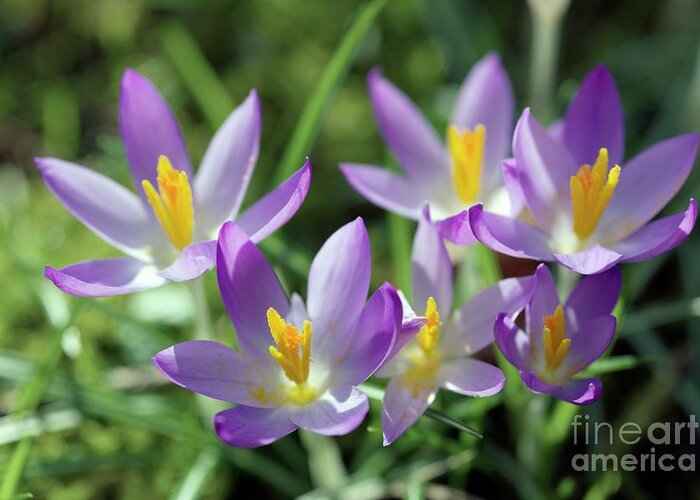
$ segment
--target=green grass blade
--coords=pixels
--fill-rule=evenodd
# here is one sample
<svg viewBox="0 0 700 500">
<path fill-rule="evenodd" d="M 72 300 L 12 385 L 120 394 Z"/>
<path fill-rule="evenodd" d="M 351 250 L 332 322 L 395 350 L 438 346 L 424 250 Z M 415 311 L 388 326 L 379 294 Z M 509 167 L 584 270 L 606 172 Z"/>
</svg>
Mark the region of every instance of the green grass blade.
<svg viewBox="0 0 700 500">
<path fill-rule="evenodd" d="M 309 154 L 330 104 L 335 93 L 345 78 L 362 41 L 385 4 L 387 0 L 371 0 L 360 8 L 346 33 L 325 69 L 303 111 L 296 128 L 286 148 L 274 178 L 274 185 L 279 184 L 301 166 L 305 156 Z"/>
<path fill-rule="evenodd" d="M 193 465 L 177 489 L 171 496 L 171 500 L 194 500 L 200 497 L 205 489 L 209 479 L 221 462 L 221 455 L 217 449 L 212 447 L 204 449 L 197 457 Z"/>
</svg>

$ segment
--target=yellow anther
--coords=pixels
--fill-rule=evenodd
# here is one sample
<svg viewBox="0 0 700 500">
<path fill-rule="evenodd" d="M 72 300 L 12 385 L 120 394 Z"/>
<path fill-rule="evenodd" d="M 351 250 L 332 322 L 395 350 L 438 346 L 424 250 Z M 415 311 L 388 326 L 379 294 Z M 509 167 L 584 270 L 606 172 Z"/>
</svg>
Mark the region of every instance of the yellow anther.
<svg viewBox="0 0 700 500">
<path fill-rule="evenodd" d="M 431 353 L 437 344 L 439 339 L 441 323 L 435 299 L 432 296 L 427 299 L 425 315 L 427 321 L 417 335 L 417 341 L 422 350 L 426 353 Z"/>
<path fill-rule="evenodd" d="M 186 172 L 174 169 L 169 159 L 165 156 L 159 156 L 157 170 L 157 178 L 158 192 L 149 180 L 142 180 L 142 187 L 158 221 L 171 242 L 180 251 L 192 242 L 194 226 L 194 213 L 191 189 Z"/>
<path fill-rule="evenodd" d="M 477 124 L 472 131 L 468 129 L 461 131 L 451 124 L 448 129 L 448 147 L 452 161 L 452 173 L 454 186 L 459 199 L 466 204 L 471 204 L 477 201 L 480 192 L 486 133 L 484 125 Z"/>
<path fill-rule="evenodd" d="M 580 167 L 576 175 L 571 177 L 570 184 L 573 225 L 574 232 L 580 240 L 586 240 L 595 230 L 613 194 L 618 183 L 621 169 L 617 165 L 608 171 L 608 152 L 606 148 L 601 148 L 597 159 L 593 167 L 587 164 Z"/>
<path fill-rule="evenodd" d="M 286 323 L 276 310 L 271 307 L 267 310 L 268 327 L 277 346 L 269 346 L 269 352 L 271 356 L 283 370 L 288 379 L 299 385 L 305 385 L 309 375 L 312 330 L 311 321 L 304 321 L 301 335 L 295 326 Z"/>
<path fill-rule="evenodd" d="M 559 367 L 568 352 L 571 341 L 571 339 L 565 337 L 566 332 L 565 323 L 564 311 L 561 305 L 558 305 L 553 314 L 543 318 L 544 325 L 543 332 L 543 346 L 545 357 L 546 366 L 548 370 L 553 370 Z"/>
</svg>

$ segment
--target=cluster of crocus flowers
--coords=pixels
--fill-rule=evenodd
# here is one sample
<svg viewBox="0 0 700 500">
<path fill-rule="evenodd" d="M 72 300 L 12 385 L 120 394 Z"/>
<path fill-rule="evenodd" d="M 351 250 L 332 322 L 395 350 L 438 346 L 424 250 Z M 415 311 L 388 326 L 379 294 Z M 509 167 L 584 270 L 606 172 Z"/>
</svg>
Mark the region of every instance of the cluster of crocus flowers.
<svg viewBox="0 0 700 500">
<path fill-rule="evenodd" d="M 200 394 L 238 405 L 218 413 L 214 419 L 215 430 L 222 441 L 235 447 L 254 447 L 268 444 L 300 428 L 326 435 L 347 434 L 361 423 L 369 409 L 367 396 L 358 388 L 383 362 L 393 348 L 402 319 L 400 298 L 391 285 L 384 284 L 368 299 L 371 265 L 369 240 L 363 221 L 358 219 L 341 228 L 328 239 L 314 259 L 309 274 L 307 303 L 295 294 L 289 299 L 268 262 L 242 229 L 232 222 L 224 224 L 218 241 L 217 274 L 223 301 L 236 329 L 239 352 L 213 341 L 191 341 L 175 345 L 157 354 L 152 360 L 160 371 L 173 382 Z"/>
<path fill-rule="evenodd" d="M 232 112 L 210 142 L 197 173 L 193 178 L 189 157 L 177 122 L 169 106 L 151 83 L 134 70 L 126 70 L 121 81 L 119 106 L 120 128 L 127 158 L 138 196 L 105 176 L 76 164 L 53 158 L 37 158 L 36 163 L 47 186 L 67 209 L 97 235 L 127 255 L 123 258 L 85 261 L 60 269 L 47 267 L 45 275 L 66 293 L 83 296 L 105 296 L 129 293 L 157 287 L 169 281 L 184 281 L 196 278 L 214 266 L 216 235 L 223 222 L 232 218 L 256 241 L 261 241 L 290 219 L 304 200 L 310 186 L 311 170 L 308 162 L 281 185 L 239 214 L 244 197 L 258 157 L 261 119 L 260 104 L 256 92 L 252 91 L 243 103 Z"/>
<path fill-rule="evenodd" d="M 494 328 L 495 341 L 505 358 L 518 369 L 523 382 L 533 392 L 549 394 L 564 401 L 582 405 L 596 402 L 602 390 L 602 381 L 593 377 L 572 378 L 605 353 L 614 336 L 617 321 L 611 314 L 620 294 L 621 274 L 617 267 L 596 275 L 584 277 L 574 288 L 564 304 L 560 302 L 551 273 L 545 265 L 541 264 L 536 271 L 534 289 L 526 309 L 525 331 L 521 330 L 505 312 L 498 315 Z"/>
<path fill-rule="evenodd" d="M 370 98 L 380 132 L 404 171 L 398 174 L 377 166 L 347 163 L 340 166 L 349 183 L 361 194 L 373 203 L 387 210 L 415 220 L 419 220 L 423 204 L 428 202 L 441 234 L 455 243 L 464 244 L 475 242 L 471 232 L 461 226 L 469 222 L 465 211 L 477 202 L 482 202 L 495 213 L 510 214 L 519 207 L 510 205 L 507 187 L 502 171 L 504 159 L 508 156 L 513 124 L 514 100 L 511 84 L 498 56 L 491 53 L 474 66 L 461 86 L 446 133 L 446 146 L 438 137 L 432 127 L 408 97 L 382 76 L 378 70 L 371 71 L 367 78 Z"/>
<path fill-rule="evenodd" d="M 650 222 L 678 192 L 690 173 L 698 149 L 698 135 L 685 134 L 657 143 L 624 164 L 624 122 L 618 93 L 612 77 L 604 66 L 598 66 L 586 78 L 562 120 L 549 130 L 545 129 L 527 108 L 516 125 L 513 140 L 514 160 L 509 162 L 516 188 L 509 192 L 527 208 L 519 219 L 489 212 L 488 207 L 478 206 L 469 211 L 470 226 L 475 236 L 493 250 L 516 257 L 557 262 L 581 274 L 596 274 L 622 262 L 643 261 L 673 249 L 687 238 L 696 221 L 697 204 L 692 198 L 686 211 Z"/>
<path fill-rule="evenodd" d="M 505 279 L 479 293 L 453 312 L 453 297 L 452 266 L 445 244 L 437 228 L 430 220 L 427 211 L 420 220 L 414 240 L 412 254 L 412 304 L 402 295 L 404 326 L 390 358 L 376 374 L 380 377 L 391 377 L 383 398 L 382 423 L 385 445 L 390 444 L 415 423 L 433 401 L 439 388 L 469 396 L 490 396 L 500 391 L 505 383 L 504 375 L 497 367 L 470 357 L 494 342 L 493 323 L 497 313 L 506 312 L 509 318 L 514 318 L 526 305 L 532 292 L 533 277 Z M 415 318 L 425 317 L 425 324 L 416 332 Z"/>
</svg>

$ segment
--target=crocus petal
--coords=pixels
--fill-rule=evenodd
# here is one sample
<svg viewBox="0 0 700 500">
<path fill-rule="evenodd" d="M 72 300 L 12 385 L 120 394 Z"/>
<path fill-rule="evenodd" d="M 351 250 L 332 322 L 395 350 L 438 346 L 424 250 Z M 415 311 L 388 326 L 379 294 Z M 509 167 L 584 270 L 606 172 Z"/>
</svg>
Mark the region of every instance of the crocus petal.
<svg viewBox="0 0 700 500">
<path fill-rule="evenodd" d="M 236 329 L 238 342 L 245 354 L 257 356 L 262 360 L 273 363 L 268 349 L 273 341 L 268 327 L 266 314 L 269 307 L 273 307 L 283 317 L 287 317 L 289 305 L 286 295 L 273 270 L 259 249 L 251 242 L 246 234 L 234 222 L 228 222 L 223 225 L 219 235 L 217 251 L 217 277 L 223 301 Z"/>
<path fill-rule="evenodd" d="M 293 325 L 302 325 L 304 321 L 308 319 L 308 315 L 305 304 L 301 296 L 295 292 L 293 292 L 290 301 L 290 309 L 288 314 L 286 320 Z"/>
<path fill-rule="evenodd" d="M 612 76 L 604 65 L 599 64 L 585 78 L 565 114 L 562 133 L 564 143 L 578 165 L 593 164 L 598 155 L 600 148 L 607 148 L 610 162 L 618 165 L 624 158 L 624 118 L 619 95 Z"/>
<path fill-rule="evenodd" d="M 433 297 L 437 304 L 438 310 L 443 318 L 448 318 L 452 307 L 453 286 L 452 281 L 452 264 L 444 243 L 438 231 L 429 218 L 429 214 L 424 213 L 419 222 L 413 242 L 412 253 L 412 295 L 414 306 L 420 310 L 425 307 L 429 297 Z"/>
<path fill-rule="evenodd" d="M 472 354 L 480 351 L 494 341 L 493 330 L 494 321 L 499 313 L 506 313 L 510 318 L 514 318 L 526 305 L 532 295 L 535 282 L 532 276 L 520 278 L 511 278 L 505 279 L 479 293 L 457 310 L 450 319 L 442 346 L 449 355 L 462 354 Z"/>
<path fill-rule="evenodd" d="M 391 380 L 386 389 L 382 403 L 382 427 L 384 439 L 384 446 L 389 445 L 412 426 L 434 400 L 437 392 L 437 384 L 418 387 L 413 386 L 399 376 Z"/>
<path fill-rule="evenodd" d="M 110 244 L 132 256 L 146 260 L 146 248 L 154 238 L 154 228 L 152 220 L 143 203 L 130 191 L 105 176 L 76 164 L 53 158 L 36 158 L 36 162 L 45 183 L 52 192 L 71 213 L 97 235 Z"/>
<path fill-rule="evenodd" d="M 619 268 L 615 267 L 595 275 L 585 277 L 579 281 L 571 292 L 565 304 L 566 320 L 567 329 L 573 332 L 578 330 L 587 320 L 600 316 L 610 315 L 617 302 L 620 294 L 622 278 Z"/>
<path fill-rule="evenodd" d="M 531 390 L 537 393 L 550 394 L 558 399 L 580 405 L 586 405 L 594 403 L 599 397 L 602 391 L 602 384 L 600 380 L 596 378 L 574 379 L 560 386 L 554 386 L 543 382 L 538 379 L 535 374 L 531 373 L 521 373 L 521 377 L 524 384 Z"/>
<path fill-rule="evenodd" d="M 174 263 L 160 272 L 160 275 L 168 280 L 178 282 L 192 280 L 202 275 L 214 267 L 216 263 L 216 252 L 217 244 L 216 240 L 198 242 L 188 246 L 182 251 Z"/>
<path fill-rule="evenodd" d="M 468 245 L 478 241 L 474 235 L 471 229 L 468 210 L 464 210 L 456 215 L 455 215 L 439 221 L 433 222 L 441 236 L 441 237 L 457 245 Z"/>
<path fill-rule="evenodd" d="M 521 221 L 484 211 L 481 203 L 470 208 L 469 212 L 470 226 L 476 238 L 491 249 L 504 254 L 520 258 L 548 261 L 553 260 L 553 251 L 549 245 L 545 235 L 537 229 Z"/>
<path fill-rule="evenodd" d="M 204 340 L 198 340 L 180 343 L 161 351 L 152 358 L 154 364 L 162 374 L 176 384 L 191 391 L 213 398 L 234 403 L 252 406 L 267 406 L 251 396 L 251 392 L 255 390 L 260 386 L 260 382 L 255 380 L 254 373 L 246 366 L 239 353 L 234 351 L 226 345 L 216 342 Z"/>
<path fill-rule="evenodd" d="M 410 179 L 392 172 L 385 168 L 368 165 L 354 164 L 341 164 L 340 168 L 349 184 L 364 197 L 375 205 L 394 213 L 413 219 L 419 219 L 421 208 L 428 197 L 426 189 Z"/>
<path fill-rule="evenodd" d="M 604 247 L 600 245 L 595 245 L 585 250 L 574 254 L 554 254 L 555 259 L 561 264 L 580 274 L 587 275 L 597 274 L 611 268 L 623 259 L 623 255 L 616 251 Z"/>
<path fill-rule="evenodd" d="M 386 79 L 375 69 L 368 74 L 367 82 L 373 109 L 381 134 L 389 147 L 410 176 L 428 182 L 433 182 L 449 175 L 447 153 L 440 139 L 418 109 L 407 96 Z"/>
<path fill-rule="evenodd" d="M 475 396 L 480 397 L 489 396 L 498 393 L 503 387 L 505 383 L 505 377 L 502 371 L 493 365 L 474 359 L 463 358 L 450 361 L 441 366 L 438 376 L 441 382 L 441 386 L 450 391 L 469 396 Z"/>
<path fill-rule="evenodd" d="M 529 109 L 525 109 L 517 123 L 513 138 L 513 149 L 519 182 L 528 207 L 538 224 L 545 230 L 551 230 L 564 205 L 568 208 L 570 176 L 576 173 L 577 165 L 565 147 L 552 138 L 550 134 L 532 115 Z"/>
<path fill-rule="evenodd" d="M 530 371 L 529 352 L 530 341 L 527 334 L 522 330 L 510 319 L 506 313 L 500 313 L 497 318 L 494 327 L 494 334 L 495 342 L 501 352 L 510 363 L 521 371 Z"/>
<path fill-rule="evenodd" d="M 694 163 L 698 147 L 698 134 L 685 134 L 658 143 L 645 150 L 625 164 L 622 168 L 618 185 L 600 222 L 599 233 L 609 241 L 615 241 L 623 238 L 635 231 L 650 220 L 665 207 L 686 181 Z"/>
<path fill-rule="evenodd" d="M 257 160 L 259 148 L 261 120 L 260 102 L 257 94 L 253 89 L 242 104 L 231 113 L 212 139 L 205 153 L 199 170 L 194 181 L 194 198 L 196 205 L 197 224 L 209 230 L 216 230 L 227 218 L 234 218 L 241 205 Z"/>
<path fill-rule="evenodd" d="M 510 202 L 510 216 L 516 219 L 526 207 L 525 198 L 518 177 L 516 164 L 514 158 L 504 159 L 502 164 L 502 168 L 504 183 Z"/>
<path fill-rule="evenodd" d="M 637 262 L 649 259 L 672 250 L 682 243 L 688 237 L 694 226 L 697 216 L 697 202 L 691 198 L 689 207 L 685 212 L 666 217 L 653 222 L 645 226 L 612 247 L 616 251 L 624 254 L 623 262 Z"/>
<path fill-rule="evenodd" d="M 219 412 L 214 418 L 214 426 L 219 439 L 229 446 L 240 448 L 253 448 L 270 444 L 293 432 L 297 427 L 290 419 L 290 413 L 286 407 L 272 408 L 258 408 L 243 406 L 240 406 Z"/>
<path fill-rule="evenodd" d="M 291 176 L 283 183 L 246 210 L 235 222 L 250 236 L 251 241 L 256 243 L 261 241 L 285 224 L 297 211 L 303 202 L 308 192 L 311 181 L 311 165 L 308 158 L 303 167 Z"/>
<path fill-rule="evenodd" d="M 348 434 L 358 427 L 364 419 L 369 409 L 368 397 L 359 388 L 348 386 L 335 388 L 327 392 L 319 399 L 295 411 L 291 415 L 292 422 L 302 428 L 320 434 L 332 436 Z"/>
<path fill-rule="evenodd" d="M 56 269 L 49 266 L 45 268 L 44 276 L 51 281 L 60 289 L 66 293 L 77 296 L 92 297 L 121 295 L 155 288 L 164 284 L 166 280 L 158 275 L 158 271 L 156 267 L 131 258 L 118 258 L 116 259 L 93 260 L 77 263 L 61 269 Z"/>
<path fill-rule="evenodd" d="M 571 342 L 568 353 L 564 361 L 567 370 L 570 375 L 577 373 L 585 368 L 602 355 L 609 346 L 614 336 L 616 327 L 616 317 L 609 315 L 591 319 L 585 323 L 571 338 Z"/>
<path fill-rule="evenodd" d="M 134 179 L 136 191 L 145 199 L 145 195 L 140 182 L 145 179 L 156 185 L 156 166 L 160 155 L 167 155 L 175 169 L 187 172 L 191 180 L 191 168 L 188 153 L 177 121 L 171 109 L 152 83 L 133 69 L 127 69 L 123 74 L 120 85 L 119 110 L 120 131 L 125 148 L 127 160 Z"/>
<path fill-rule="evenodd" d="M 312 349 L 318 359 L 332 359 L 338 346 L 343 345 L 343 336 L 353 328 L 364 307 L 369 287 L 371 263 L 369 238 L 364 223 L 360 217 L 336 231 L 324 244 L 312 262 L 309 274 L 307 302 L 307 308 L 314 330 Z"/>
<path fill-rule="evenodd" d="M 537 268 L 535 274 L 535 284 L 532 295 L 526 311 L 526 330 L 530 337 L 530 341 L 535 347 L 535 352 L 540 352 L 542 348 L 542 334 L 544 326 L 543 317 L 552 315 L 559 304 L 560 304 L 552 274 L 545 264 L 540 264 Z"/>
<path fill-rule="evenodd" d="M 363 382 L 379 368 L 392 351 L 397 334 L 401 327 L 402 311 L 401 302 L 395 288 L 386 282 L 372 296 L 363 310 L 354 333 L 346 336 L 344 352 L 341 358 L 336 361 L 333 372 L 333 382 L 338 385 L 358 385 Z"/>
<path fill-rule="evenodd" d="M 489 54 L 476 64 L 468 74 L 460 90 L 451 120 L 458 128 L 474 128 L 478 123 L 486 127 L 486 138 L 482 190 L 489 192 L 500 183 L 500 163 L 507 156 L 513 126 L 514 98 L 512 87 L 498 55 Z"/>
</svg>

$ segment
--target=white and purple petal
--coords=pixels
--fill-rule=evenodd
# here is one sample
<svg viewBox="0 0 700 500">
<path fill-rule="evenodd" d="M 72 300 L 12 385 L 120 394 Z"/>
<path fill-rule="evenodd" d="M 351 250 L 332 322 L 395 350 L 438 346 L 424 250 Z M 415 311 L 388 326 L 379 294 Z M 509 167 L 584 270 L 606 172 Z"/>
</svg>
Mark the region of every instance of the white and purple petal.
<svg viewBox="0 0 700 500">
<path fill-rule="evenodd" d="M 602 355 L 609 346 L 613 339 L 615 332 L 617 322 L 615 316 L 607 315 L 591 319 L 582 325 L 580 329 L 571 336 L 571 343 L 569 347 L 568 353 L 562 364 L 570 376 L 581 371 Z"/>
<path fill-rule="evenodd" d="M 240 406 L 219 412 L 214 418 L 214 426 L 219 439 L 229 446 L 240 448 L 253 448 L 268 445 L 295 431 L 297 427 L 290 419 L 290 412 L 287 407 L 269 408 L 258 408 L 243 406 Z"/>
<path fill-rule="evenodd" d="M 573 379 L 562 385 L 553 385 L 545 383 L 538 379 L 534 373 L 530 372 L 521 373 L 522 382 L 535 393 L 550 394 L 558 399 L 579 405 L 588 405 L 594 403 L 599 397 L 602 391 L 602 384 L 600 380 L 596 378 Z"/>
<path fill-rule="evenodd" d="M 442 387 L 450 391 L 469 396 L 480 397 L 490 396 L 500 392 L 505 383 L 505 377 L 502 371 L 493 365 L 478 360 L 466 358 L 462 358 L 446 362 L 439 368 L 438 378 Z"/>
<path fill-rule="evenodd" d="M 421 416 L 434 400 L 438 389 L 437 383 L 417 386 L 411 384 L 400 376 L 392 379 L 385 390 L 382 406 L 382 427 L 385 447 L 393 442 L 415 423 L 417 419 Z"/>
<path fill-rule="evenodd" d="M 530 350 L 530 337 L 514 323 L 504 312 L 498 315 L 494 327 L 494 334 L 495 342 L 501 352 L 510 363 L 521 371 L 530 371 L 531 367 Z"/>
<path fill-rule="evenodd" d="M 358 387 L 346 386 L 333 388 L 314 401 L 293 411 L 290 417 L 293 423 L 299 427 L 319 434 L 333 436 L 348 434 L 357 428 L 365 418 L 369 409 L 369 402 L 367 397 Z"/>
<path fill-rule="evenodd" d="M 199 277 L 213 268 L 216 264 L 216 257 L 217 241 L 215 240 L 197 242 L 188 246 L 183 249 L 175 261 L 169 266 L 161 271 L 160 275 L 170 281 L 178 282 L 191 280 Z"/>
<path fill-rule="evenodd" d="M 554 254 L 555 259 L 561 264 L 579 274 L 586 275 L 591 275 L 603 272 L 611 268 L 623 259 L 624 255 L 612 249 L 597 244 L 580 252 L 572 254 Z"/>
<path fill-rule="evenodd" d="M 622 280 L 622 276 L 619 268 L 615 267 L 604 272 L 594 275 L 583 277 L 575 286 L 571 292 L 564 306 L 566 317 L 566 326 L 568 331 L 575 332 L 590 319 L 611 314 L 617 302 L 620 295 Z"/>
<path fill-rule="evenodd" d="M 414 306 L 420 310 L 425 307 L 429 297 L 433 297 L 436 302 L 440 315 L 444 318 L 448 318 L 452 307 L 453 288 L 452 277 L 452 265 L 451 260 L 441 236 L 431 220 L 426 207 L 418 225 L 413 242 L 412 253 L 412 297 Z"/>
</svg>

